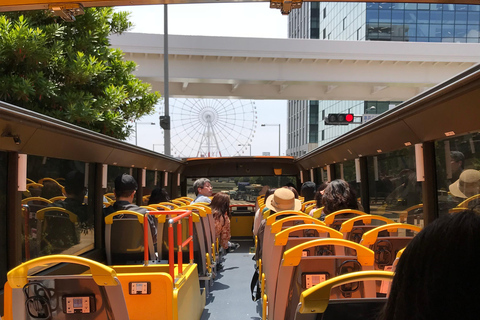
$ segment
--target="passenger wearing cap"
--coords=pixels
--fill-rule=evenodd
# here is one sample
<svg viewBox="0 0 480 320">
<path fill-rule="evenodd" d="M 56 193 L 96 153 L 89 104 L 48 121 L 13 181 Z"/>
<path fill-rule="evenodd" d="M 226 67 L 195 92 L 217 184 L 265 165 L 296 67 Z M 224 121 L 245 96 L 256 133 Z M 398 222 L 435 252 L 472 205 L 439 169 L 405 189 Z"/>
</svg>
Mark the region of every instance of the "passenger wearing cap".
<svg viewBox="0 0 480 320">
<path fill-rule="evenodd" d="M 464 199 L 469 198 L 480 193 L 480 172 L 476 170 L 472 169 L 468 169 L 463 171 L 460 175 L 459 179 L 453 183 L 449 187 L 450 193 L 454 196 L 458 198 L 462 198 Z"/>
<path fill-rule="evenodd" d="M 132 203 L 138 187 L 136 180 L 130 175 L 126 174 L 118 175 L 115 181 L 115 187 L 114 192 L 116 199 L 115 203 L 104 211 L 106 216 L 114 212 L 121 210 L 129 210 L 141 213 L 142 214 L 146 214 L 148 210 L 140 207 Z M 157 232 L 157 227 L 156 218 L 150 215 L 148 218 L 149 221 L 154 244 L 156 244 Z M 115 216 L 115 219 L 120 219 L 126 216 L 124 215 Z"/>
<path fill-rule="evenodd" d="M 274 193 L 268 197 L 265 201 L 265 205 L 270 211 L 270 215 L 279 212 L 287 210 L 292 210 L 299 211 L 302 205 L 301 201 L 295 198 L 295 194 L 290 190 L 286 187 L 281 187 L 283 188 L 276 189 Z M 257 246 L 255 255 L 255 259 L 257 260 L 262 258 L 262 251 L 264 231 L 266 223 L 265 218 L 260 224 L 257 235 Z"/>
</svg>

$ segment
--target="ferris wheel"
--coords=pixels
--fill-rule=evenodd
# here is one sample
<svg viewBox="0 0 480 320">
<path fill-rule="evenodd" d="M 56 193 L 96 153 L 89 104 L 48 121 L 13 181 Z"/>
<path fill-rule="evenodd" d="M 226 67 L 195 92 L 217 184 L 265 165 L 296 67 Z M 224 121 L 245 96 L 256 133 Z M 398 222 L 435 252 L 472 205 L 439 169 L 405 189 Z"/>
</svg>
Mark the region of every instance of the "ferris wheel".
<svg viewBox="0 0 480 320">
<path fill-rule="evenodd" d="M 244 154 L 251 146 L 257 123 L 257 114 L 254 102 L 250 100 L 202 99 L 170 99 L 171 141 L 172 155 L 176 157 L 205 157 L 236 156 Z"/>
</svg>

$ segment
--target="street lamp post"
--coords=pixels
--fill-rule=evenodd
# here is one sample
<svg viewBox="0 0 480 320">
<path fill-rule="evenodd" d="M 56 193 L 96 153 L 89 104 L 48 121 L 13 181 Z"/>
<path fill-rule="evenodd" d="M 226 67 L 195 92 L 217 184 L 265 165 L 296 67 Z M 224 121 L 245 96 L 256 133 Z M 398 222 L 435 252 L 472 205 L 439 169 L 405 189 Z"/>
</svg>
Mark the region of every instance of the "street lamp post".
<svg viewBox="0 0 480 320">
<path fill-rule="evenodd" d="M 280 157 L 281 153 L 281 124 L 261 124 L 261 126 L 278 126 L 279 132 L 278 143 L 279 141 L 278 148 L 278 154 Z"/>
<path fill-rule="evenodd" d="M 155 123 L 153 122 L 135 122 L 135 145 L 138 145 L 138 141 L 137 137 L 138 137 L 137 125 L 140 124 L 155 125 Z"/>
<path fill-rule="evenodd" d="M 252 155 L 251 150 L 251 144 L 238 144 L 238 146 L 249 146 L 250 156 Z"/>
</svg>

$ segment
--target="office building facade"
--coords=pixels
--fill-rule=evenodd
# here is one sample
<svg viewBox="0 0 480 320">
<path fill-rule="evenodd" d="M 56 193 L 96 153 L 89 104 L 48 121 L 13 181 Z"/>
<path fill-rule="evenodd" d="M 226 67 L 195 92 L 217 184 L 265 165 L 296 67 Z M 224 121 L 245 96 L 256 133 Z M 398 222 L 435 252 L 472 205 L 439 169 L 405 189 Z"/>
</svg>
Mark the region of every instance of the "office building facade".
<svg viewBox="0 0 480 320">
<path fill-rule="evenodd" d="M 397 41 L 478 43 L 480 38 L 480 5 L 409 3 L 345 3 L 323 2 L 304 2 L 301 8 L 290 13 L 288 30 L 289 38 L 362 41 Z M 287 155 L 300 156 L 334 139 L 359 125 L 337 126 L 325 126 L 323 118 L 330 113 L 352 113 L 356 115 L 371 114 L 379 114 L 395 106 L 399 101 L 295 101 L 288 101 L 288 135 Z"/>
</svg>

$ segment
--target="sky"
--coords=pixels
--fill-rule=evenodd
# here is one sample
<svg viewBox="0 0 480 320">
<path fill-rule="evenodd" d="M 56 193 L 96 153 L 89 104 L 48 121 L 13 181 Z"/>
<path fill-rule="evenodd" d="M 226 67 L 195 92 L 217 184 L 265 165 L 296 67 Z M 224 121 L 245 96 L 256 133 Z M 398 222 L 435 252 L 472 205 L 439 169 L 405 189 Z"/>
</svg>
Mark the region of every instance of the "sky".
<svg viewBox="0 0 480 320">
<path fill-rule="evenodd" d="M 248 3 L 240 2 L 228 4 L 184 4 L 168 5 L 168 33 L 174 35 L 194 35 L 269 38 L 287 38 L 288 16 L 281 16 L 280 9 L 269 9 L 269 2 Z M 279 135 L 277 126 L 268 126 L 262 127 L 261 124 L 280 124 L 281 134 L 280 140 L 281 146 L 281 154 L 285 155 L 286 148 L 287 100 L 255 100 L 252 104 L 256 106 L 257 116 L 257 124 L 251 144 L 251 152 L 253 156 L 268 152 L 274 156 L 278 155 Z M 164 5 L 156 6 L 140 6 L 118 7 L 114 10 L 131 12 L 130 20 L 135 25 L 131 32 L 164 34 Z M 159 126 L 159 113 L 162 105 L 158 105 L 154 115 L 144 117 L 137 122 L 137 144 L 142 147 L 163 153 L 163 131 Z M 170 99 L 170 109 L 172 114 L 172 106 L 176 104 L 184 104 L 185 101 L 179 99 L 175 102 Z M 172 136 L 172 145 L 176 143 L 182 143 L 182 137 Z M 242 155 L 250 155 L 250 147 L 245 146 Z M 135 144 L 135 133 L 126 141 Z M 240 151 L 243 147 L 238 145 L 238 141 L 232 141 Z M 195 151 L 191 156 L 196 156 L 197 149 Z"/>
</svg>

